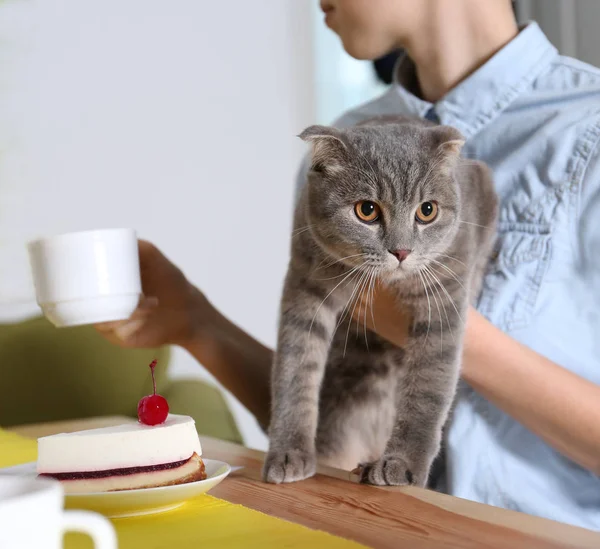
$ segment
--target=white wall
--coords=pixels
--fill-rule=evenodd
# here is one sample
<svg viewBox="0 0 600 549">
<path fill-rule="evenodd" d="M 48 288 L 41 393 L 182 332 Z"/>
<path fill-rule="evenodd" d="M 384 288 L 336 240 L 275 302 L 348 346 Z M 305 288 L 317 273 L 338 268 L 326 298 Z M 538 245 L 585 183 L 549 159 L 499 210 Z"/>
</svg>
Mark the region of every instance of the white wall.
<svg viewBox="0 0 600 549">
<path fill-rule="evenodd" d="M 224 313 L 267 344 L 274 344 L 279 293 L 286 266 L 295 171 L 304 148 L 295 136 L 314 119 L 309 3 L 292 0 L 73 0 L 15 0 L 0 4 L 0 313 L 8 320 L 31 313 L 33 298 L 23 245 L 27 239 L 44 234 L 99 227 L 132 226 L 163 249 Z M 265 441 L 248 415 L 236 406 L 239 421 L 250 445 L 264 447 Z M 173 375 L 202 375 L 199 366 L 183 352 L 176 353 Z"/>
</svg>

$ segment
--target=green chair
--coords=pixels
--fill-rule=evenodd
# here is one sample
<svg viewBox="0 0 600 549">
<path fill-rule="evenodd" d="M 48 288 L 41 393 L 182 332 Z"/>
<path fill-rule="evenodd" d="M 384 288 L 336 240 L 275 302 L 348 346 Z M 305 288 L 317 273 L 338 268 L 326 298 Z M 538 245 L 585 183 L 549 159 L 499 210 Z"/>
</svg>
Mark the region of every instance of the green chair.
<svg viewBox="0 0 600 549">
<path fill-rule="evenodd" d="M 143 350 L 123 349 L 109 343 L 90 326 L 62 329 L 57 329 L 43 316 L 15 324 L 0 325 L 0 425 L 7 427 L 22 424 L 110 415 L 137 416 L 137 404 L 140 398 L 152 392 L 152 383 L 148 365 L 155 357 L 158 361 L 156 376 L 158 392 L 168 399 L 171 412 L 193 416 L 200 434 L 240 443 L 244 442 L 220 390 L 199 380 L 191 379 L 168 380 L 167 375 L 170 353 L 169 348 Z"/>
</svg>

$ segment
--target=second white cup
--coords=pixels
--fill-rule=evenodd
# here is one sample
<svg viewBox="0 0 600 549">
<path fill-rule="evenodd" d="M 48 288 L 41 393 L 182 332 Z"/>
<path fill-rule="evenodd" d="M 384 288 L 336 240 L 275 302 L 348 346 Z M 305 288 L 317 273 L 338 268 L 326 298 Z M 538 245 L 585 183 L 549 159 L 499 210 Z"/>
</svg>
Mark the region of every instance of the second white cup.
<svg viewBox="0 0 600 549">
<path fill-rule="evenodd" d="M 112 524 L 105 518 L 95 513 L 84 511 L 63 511 L 64 493 L 59 482 L 48 479 L 39 479 L 18 478 L 0 475 L 0 549 L 62 549 L 64 533 L 68 531 L 85 533 L 92 538 L 95 549 L 117 549 L 117 538 Z"/>
<path fill-rule="evenodd" d="M 46 317 L 57 327 L 64 327 L 127 319 L 136 309 L 142 292 L 141 285 L 137 239 L 135 231 L 131 229 L 105 229 L 71 233 L 37 240 L 27 244 L 37 301 Z"/>
</svg>

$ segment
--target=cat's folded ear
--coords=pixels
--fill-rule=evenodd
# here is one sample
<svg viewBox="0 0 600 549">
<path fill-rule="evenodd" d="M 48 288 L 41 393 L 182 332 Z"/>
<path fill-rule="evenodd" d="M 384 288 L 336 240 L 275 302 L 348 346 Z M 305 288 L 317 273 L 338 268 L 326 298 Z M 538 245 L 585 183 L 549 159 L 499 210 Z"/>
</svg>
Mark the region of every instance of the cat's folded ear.
<svg viewBox="0 0 600 549">
<path fill-rule="evenodd" d="M 347 158 L 348 152 L 348 148 L 344 139 L 341 131 L 331 127 L 318 125 L 314 125 L 305 129 L 299 136 L 303 140 L 312 143 L 312 155 L 311 170 L 317 172 L 323 172 L 334 174 L 343 169 L 343 165 Z"/>
<path fill-rule="evenodd" d="M 446 155 L 459 155 L 465 143 L 465 139 L 461 133 L 455 128 L 448 126 L 437 126 L 428 130 L 432 133 L 433 139 L 433 144 L 438 153 Z"/>
<path fill-rule="evenodd" d="M 448 126 L 437 126 L 430 129 L 432 137 L 433 152 L 441 161 L 439 165 L 440 169 L 445 169 L 449 172 L 452 172 L 460 157 L 460 154 L 465 143 L 465 139 L 461 133 L 455 128 Z"/>
</svg>

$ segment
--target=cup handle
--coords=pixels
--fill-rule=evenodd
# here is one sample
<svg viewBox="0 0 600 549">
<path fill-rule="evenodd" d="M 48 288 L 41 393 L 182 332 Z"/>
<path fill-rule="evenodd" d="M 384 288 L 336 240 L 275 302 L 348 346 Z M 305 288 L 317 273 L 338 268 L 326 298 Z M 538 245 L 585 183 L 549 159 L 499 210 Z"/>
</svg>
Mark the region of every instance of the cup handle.
<svg viewBox="0 0 600 549">
<path fill-rule="evenodd" d="M 62 518 L 62 525 L 63 534 L 69 531 L 80 532 L 86 534 L 91 537 L 94 544 L 94 549 L 118 549 L 116 533 L 111 523 L 104 517 L 96 513 L 84 511 L 64 511 Z"/>
</svg>

